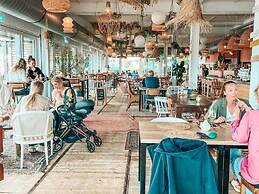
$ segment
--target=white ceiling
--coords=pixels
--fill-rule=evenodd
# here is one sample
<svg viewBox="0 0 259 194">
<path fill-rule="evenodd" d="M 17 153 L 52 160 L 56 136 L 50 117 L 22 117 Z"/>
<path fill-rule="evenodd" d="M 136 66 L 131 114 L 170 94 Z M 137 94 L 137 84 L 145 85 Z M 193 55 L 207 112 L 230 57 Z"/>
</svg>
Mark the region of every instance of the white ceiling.
<svg viewBox="0 0 259 194">
<path fill-rule="evenodd" d="M 253 12 L 254 0 L 201 0 L 202 3 L 203 13 L 206 19 L 210 21 L 213 26 L 212 31 L 206 35 L 201 35 L 206 38 L 208 42 L 221 38 L 225 35 L 230 32 L 230 30 L 239 26 L 245 25 L 253 20 Z M 72 6 L 70 12 L 75 20 L 80 24 L 84 26 L 89 30 L 94 33 L 95 31 L 92 24 L 95 24 L 97 21 L 97 16 L 103 14 L 105 7 L 105 0 L 72 0 Z M 173 7 L 172 4 L 172 0 L 159 0 L 155 6 L 145 6 L 144 13 L 144 26 L 151 25 L 151 14 L 155 11 L 161 11 L 167 14 L 173 9 L 173 11 L 178 11 L 179 7 L 175 0 L 173 2 Z M 120 0 L 111 0 L 111 6 L 112 10 L 118 12 L 122 14 L 122 21 L 131 22 L 136 21 L 141 22 L 140 10 L 136 10 L 129 5 L 118 1 Z M 189 29 L 185 29 L 177 32 L 177 39 L 180 43 L 188 45 Z"/>
</svg>

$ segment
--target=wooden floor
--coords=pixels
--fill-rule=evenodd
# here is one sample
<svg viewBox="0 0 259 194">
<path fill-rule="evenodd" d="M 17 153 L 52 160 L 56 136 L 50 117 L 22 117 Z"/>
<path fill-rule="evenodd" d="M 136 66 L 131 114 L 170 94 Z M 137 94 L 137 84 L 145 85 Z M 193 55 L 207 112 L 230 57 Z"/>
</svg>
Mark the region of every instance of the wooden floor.
<svg viewBox="0 0 259 194">
<path fill-rule="evenodd" d="M 94 153 L 90 153 L 86 150 L 85 143 L 76 143 L 70 147 L 64 155 L 60 154 L 60 161 L 52 161 L 45 173 L 37 173 L 34 175 L 27 176 L 17 175 L 7 175 L 5 181 L 0 183 L 0 193 L 28 193 L 29 191 L 32 193 L 62 193 L 60 194 L 73 193 L 100 194 L 139 194 L 138 169 L 138 151 L 136 150 L 131 151 L 125 150 L 125 144 L 127 132 L 103 132 L 100 135 L 103 141 L 103 146 L 97 148 Z M 114 106 L 119 106 L 119 108 L 113 109 L 119 111 L 118 120 L 122 117 L 129 116 L 125 114 L 126 108 L 126 97 L 119 94 L 108 103 Z M 147 160 L 147 188 L 148 186 L 151 164 L 149 157 Z M 111 114 L 111 111 L 104 111 L 109 105 L 106 106 L 101 114 Z M 133 109 L 137 109 L 137 105 Z M 142 118 L 146 120 L 148 118 Z M 234 193 L 232 190 L 230 193 Z"/>
</svg>

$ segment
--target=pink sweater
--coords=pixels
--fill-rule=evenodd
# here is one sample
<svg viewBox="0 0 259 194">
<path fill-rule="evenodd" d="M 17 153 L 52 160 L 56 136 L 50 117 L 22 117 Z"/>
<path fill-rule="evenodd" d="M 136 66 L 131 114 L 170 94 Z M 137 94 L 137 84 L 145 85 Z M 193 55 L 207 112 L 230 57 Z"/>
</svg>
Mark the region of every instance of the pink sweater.
<svg viewBox="0 0 259 194">
<path fill-rule="evenodd" d="M 248 143 L 248 155 L 244 157 L 244 159 L 241 164 L 241 173 L 244 178 L 249 182 L 253 184 L 259 184 L 259 110 L 252 110 L 250 111 L 246 112 L 241 121 L 240 120 L 236 120 L 231 123 L 232 129 L 232 139 L 240 143 Z"/>
</svg>

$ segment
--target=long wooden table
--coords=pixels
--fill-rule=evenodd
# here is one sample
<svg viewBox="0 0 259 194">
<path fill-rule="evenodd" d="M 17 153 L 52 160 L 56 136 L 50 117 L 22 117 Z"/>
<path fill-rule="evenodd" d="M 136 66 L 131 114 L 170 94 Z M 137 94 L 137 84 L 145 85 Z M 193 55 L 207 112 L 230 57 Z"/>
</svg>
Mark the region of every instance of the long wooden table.
<svg viewBox="0 0 259 194">
<path fill-rule="evenodd" d="M 229 124 L 225 124 L 213 129 L 217 132 L 218 136 L 216 139 L 200 139 L 195 133 L 200 130 L 196 124 L 190 124 L 190 129 L 175 129 L 175 123 L 157 123 L 146 121 L 140 121 L 139 124 L 140 136 L 139 141 L 139 170 L 140 190 L 140 194 L 145 194 L 146 169 L 146 150 L 147 146 L 160 143 L 159 142 L 163 139 L 167 137 L 174 137 L 191 139 L 195 139 L 205 141 L 209 147 L 217 148 L 218 152 L 217 164 L 218 168 L 218 189 L 220 194 L 228 194 L 229 176 L 230 150 L 230 148 L 247 148 L 247 144 L 241 144 L 233 141 L 231 135 L 231 130 Z"/>
</svg>

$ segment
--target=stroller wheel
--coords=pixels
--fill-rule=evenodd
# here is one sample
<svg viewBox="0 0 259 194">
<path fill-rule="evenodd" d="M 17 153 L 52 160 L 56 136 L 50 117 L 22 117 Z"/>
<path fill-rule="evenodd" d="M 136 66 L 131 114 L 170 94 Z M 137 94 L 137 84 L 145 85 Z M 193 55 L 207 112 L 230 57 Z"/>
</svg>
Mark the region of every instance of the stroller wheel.
<svg viewBox="0 0 259 194">
<path fill-rule="evenodd" d="M 63 145 L 63 141 L 60 137 L 56 136 L 54 136 L 53 141 L 53 148 L 54 152 L 57 152 L 62 149 Z"/>
<path fill-rule="evenodd" d="M 100 137 L 96 136 L 94 136 L 94 144 L 99 147 L 100 146 L 102 145 L 102 139 Z"/>
<path fill-rule="evenodd" d="M 89 152 L 92 153 L 95 151 L 95 147 L 94 143 L 90 142 L 92 141 L 87 141 L 86 144 L 88 145 L 86 145 Z"/>
</svg>

